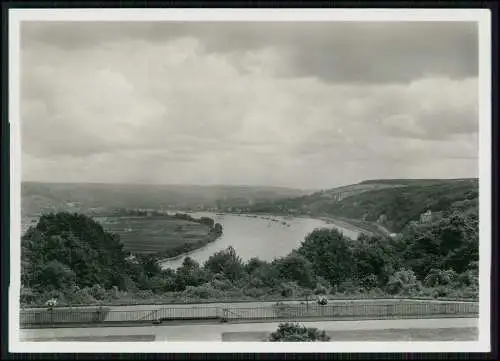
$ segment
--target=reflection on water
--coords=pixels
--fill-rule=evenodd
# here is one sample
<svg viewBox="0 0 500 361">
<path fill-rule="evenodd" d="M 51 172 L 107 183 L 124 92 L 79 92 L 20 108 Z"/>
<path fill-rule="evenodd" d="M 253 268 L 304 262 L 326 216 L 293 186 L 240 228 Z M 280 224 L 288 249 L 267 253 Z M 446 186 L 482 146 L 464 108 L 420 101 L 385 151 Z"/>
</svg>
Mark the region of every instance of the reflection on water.
<svg viewBox="0 0 500 361">
<path fill-rule="evenodd" d="M 347 236 L 353 238 L 357 238 L 358 232 L 329 224 L 320 220 L 305 218 L 289 218 L 266 216 L 248 216 L 228 214 L 222 215 L 206 212 L 199 212 L 191 214 L 195 219 L 204 216 L 212 218 L 223 225 L 224 233 L 218 240 L 201 249 L 191 252 L 188 256 L 201 263 L 205 262 L 213 253 L 231 246 L 235 249 L 238 255 L 245 261 L 253 257 L 257 257 L 263 260 L 270 261 L 275 258 L 284 256 L 294 249 L 299 247 L 305 236 L 316 228 L 325 227 L 336 227 Z M 182 263 L 185 256 L 163 262 L 162 268 L 178 268 Z"/>
</svg>

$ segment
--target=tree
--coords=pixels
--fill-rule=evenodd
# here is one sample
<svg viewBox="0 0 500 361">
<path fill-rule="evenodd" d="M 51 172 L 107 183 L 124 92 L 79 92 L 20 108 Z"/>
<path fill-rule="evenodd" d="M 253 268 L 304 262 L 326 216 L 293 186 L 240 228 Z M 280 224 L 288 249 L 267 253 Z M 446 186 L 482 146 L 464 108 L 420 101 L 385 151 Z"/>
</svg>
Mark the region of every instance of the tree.
<svg viewBox="0 0 500 361">
<path fill-rule="evenodd" d="M 337 229 L 331 229 L 326 228 L 322 229 L 318 229 L 309 234 L 297 251 L 312 263 L 315 274 L 329 280 L 332 285 L 338 284 L 351 277 L 352 273 L 353 260 L 351 249 L 349 244 L 350 240 L 345 237 Z"/>
<path fill-rule="evenodd" d="M 259 259 L 259 258 L 254 257 L 247 261 L 247 262 L 244 267 L 246 272 L 249 274 L 252 274 L 258 269 L 265 266 L 268 263 Z"/>
<path fill-rule="evenodd" d="M 161 272 L 161 268 L 158 263 L 157 258 L 151 255 L 145 255 L 139 257 L 139 260 L 142 266 L 145 273 L 148 277 L 158 276 Z"/>
<path fill-rule="evenodd" d="M 99 284 L 109 290 L 114 286 L 124 289 L 130 286 L 130 280 L 139 281 L 146 285 L 143 265 L 138 266 L 128 263 L 125 259 L 127 255 L 118 235 L 105 231 L 101 225 L 91 218 L 81 214 L 62 212 L 41 215 L 35 227 L 30 228 L 21 238 L 22 278 L 23 284 L 33 287 L 35 291 L 57 290 L 68 294 L 72 292 L 69 283 L 82 288 Z M 147 267 L 151 272 L 151 266 L 148 262 Z"/>
<path fill-rule="evenodd" d="M 280 323 L 277 330 L 270 335 L 269 341 L 274 342 L 325 342 L 330 341 L 330 337 L 326 333 L 325 331 L 320 331 L 316 328 L 307 328 L 304 326 L 297 323 Z"/>
<path fill-rule="evenodd" d="M 206 279 L 205 275 L 198 262 L 189 257 L 185 257 L 183 263 L 176 271 L 175 284 L 177 290 L 184 290 L 188 286 L 193 286 L 195 287 L 205 283 Z"/>
<path fill-rule="evenodd" d="M 420 290 L 420 285 L 413 271 L 409 269 L 402 268 L 396 272 L 390 278 L 387 285 L 387 291 L 391 294 L 399 294 L 410 295 L 414 294 Z"/>
<path fill-rule="evenodd" d="M 292 252 L 287 256 L 280 259 L 276 261 L 276 266 L 280 275 L 280 278 L 291 281 L 296 281 L 299 286 L 310 288 L 314 287 L 316 283 L 312 264 L 302 255 L 296 252 Z"/>
<path fill-rule="evenodd" d="M 414 270 L 416 275 L 421 279 L 425 278 L 432 269 L 453 269 L 456 273 L 461 273 L 465 271 L 470 263 L 479 259 L 479 236 L 478 221 L 474 216 L 456 213 L 454 213 L 430 225 L 421 225 L 416 227 L 410 232 L 405 233 L 403 237 L 403 241 L 406 245 L 403 255 L 404 261 L 407 266 Z"/>
<path fill-rule="evenodd" d="M 235 281 L 240 278 L 243 274 L 244 270 L 244 266 L 242 261 L 232 246 L 229 246 L 228 248 L 215 253 L 206 261 L 204 265 L 204 269 L 208 271 L 212 274 L 222 274 L 231 281 Z"/>
<path fill-rule="evenodd" d="M 358 239 L 352 242 L 353 262 L 354 274 L 362 286 L 373 287 L 385 285 L 388 282 L 389 276 L 393 274 L 395 269 L 399 268 L 402 263 L 400 255 L 398 251 L 398 244 L 393 240 L 389 238 L 378 237 L 360 236 Z"/>
<path fill-rule="evenodd" d="M 39 269 L 35 270 L 34 280 L 35 284 L 38 289 L 43 289 L 56 290 L 64 288 L 68 288 L 74 283 L 75 279 L 75 273 L 66 265 L 58 261 L 54 260 L 42 265 Z"/>
<path fill-rule="evenodd" d="M 466 271 L 458 275 L 457 280 L 458 285 L 464 287 L 471 287 L 478 288 L 479 286 L 479 274 L 478 263 L 477 261 L 473 261 L 468 266 Z"/>
</svg>

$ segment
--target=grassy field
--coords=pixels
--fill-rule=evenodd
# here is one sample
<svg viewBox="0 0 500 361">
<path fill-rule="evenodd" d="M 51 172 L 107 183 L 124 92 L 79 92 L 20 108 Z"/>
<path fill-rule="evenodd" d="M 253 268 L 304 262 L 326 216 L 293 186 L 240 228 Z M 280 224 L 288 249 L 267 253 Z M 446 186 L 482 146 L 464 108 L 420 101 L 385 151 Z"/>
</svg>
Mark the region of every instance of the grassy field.
<svg viewBox="0 0 500 361">
<path fill-rule="evenodd" d="M 209 231 L 209 227 L 198 223 L 175 219 L 168 219 L 164 217 L 119 216 L 121 217 L 104 217 L 95 219 L 107 230 L 118 234 L 124 245 L 124 249 L 131 252 L 147 254 L 159 252 L 163 251 L 168 248 L 173 248 L 188 243 L 195 243 L 205 240 Z"/>
</svg>

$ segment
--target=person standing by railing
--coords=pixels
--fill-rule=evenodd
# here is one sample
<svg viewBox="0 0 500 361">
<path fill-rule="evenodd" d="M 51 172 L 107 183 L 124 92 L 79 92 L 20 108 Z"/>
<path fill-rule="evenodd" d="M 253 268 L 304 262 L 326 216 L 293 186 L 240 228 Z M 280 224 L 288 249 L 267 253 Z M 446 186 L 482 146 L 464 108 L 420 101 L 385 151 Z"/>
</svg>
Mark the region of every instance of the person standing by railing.
<svg viewBox="0 0 500 361">
<path fill-rule="evenodd" d="M 54 308 L 57 304 L 57 301 L 54 297 L 46 302 L 47 309 L 49 313 L 50 317 L 50 323 L 52 327 L 53 325 L 53 316 Z"/>
</svg>

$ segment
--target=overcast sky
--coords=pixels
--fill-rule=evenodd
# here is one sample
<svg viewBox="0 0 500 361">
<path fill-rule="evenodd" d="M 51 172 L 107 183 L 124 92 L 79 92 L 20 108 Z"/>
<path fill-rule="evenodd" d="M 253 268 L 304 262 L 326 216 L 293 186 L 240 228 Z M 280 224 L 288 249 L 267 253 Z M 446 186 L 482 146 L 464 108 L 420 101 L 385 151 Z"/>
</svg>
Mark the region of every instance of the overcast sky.
<svg viewBox="0 0 500 361">
<path fill-rule="evenodd" d="M 21 119 L 23 180 L 66 182 L 95 182 L 275 185 L 302 188 L 327 188 L 374 178 L 439 178 L 478 177 L 478 52 L 477 29 L 473 23 L 124 23 L 24 23 L 21 28 Z"/>
</svg>

